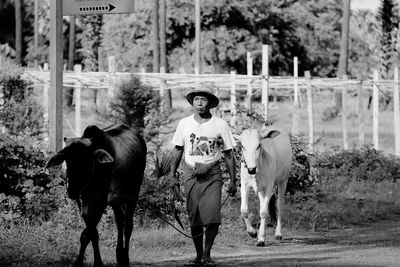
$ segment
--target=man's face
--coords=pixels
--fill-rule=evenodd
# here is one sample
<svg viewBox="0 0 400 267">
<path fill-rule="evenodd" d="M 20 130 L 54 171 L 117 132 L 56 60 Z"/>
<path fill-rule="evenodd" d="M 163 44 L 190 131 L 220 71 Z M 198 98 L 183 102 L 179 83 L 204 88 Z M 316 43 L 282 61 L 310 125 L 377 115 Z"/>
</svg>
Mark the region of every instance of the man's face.
<svg viewBox="0 0 400 267">
<path fill-rule="evenodd" d="M 207 97 L 199 95 L 200 96 L 194 96 L 193 101 L 193 106 L 197 112 L 197 113 L 202 114 L 207 112 L 210 110 L 209 105 L 209 101 Z"/>
</svg>

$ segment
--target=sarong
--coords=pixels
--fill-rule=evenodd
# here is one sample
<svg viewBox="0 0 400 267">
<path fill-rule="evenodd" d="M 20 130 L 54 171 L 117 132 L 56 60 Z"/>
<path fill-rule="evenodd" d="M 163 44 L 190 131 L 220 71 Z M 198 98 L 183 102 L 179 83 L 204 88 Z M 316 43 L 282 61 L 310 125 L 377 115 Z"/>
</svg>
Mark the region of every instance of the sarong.
<svg viewBox="0 0 400 267">
<path fill-rule="evenodd" d="M 183 164 L 184 182 L 187 205 L 187 210 L 191 227 L 202 226 L 210 224 L 221 224 L 221 215 L 220 210 L 221 202 L 222 174 L 219 162 L 217 162 L 211 166 L 205 174 L 199 175 L 193 175 L 194 169 L 185 163 Z"/>
</svg>

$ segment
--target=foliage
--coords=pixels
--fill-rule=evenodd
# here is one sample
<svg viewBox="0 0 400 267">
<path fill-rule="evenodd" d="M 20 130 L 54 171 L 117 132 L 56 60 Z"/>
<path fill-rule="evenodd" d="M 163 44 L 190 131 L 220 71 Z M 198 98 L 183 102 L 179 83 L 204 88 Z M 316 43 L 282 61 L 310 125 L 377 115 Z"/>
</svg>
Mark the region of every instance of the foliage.
<svg viewBox="0 0 400 267">
<path fill-rule="evenodd" d="M 22 79 L 21 77 L 23 70 L 17 67 L 10 60 L 3 60 L 0 66 L 0 90 L 3 97 L 3 103 L 0 104 L 0 120 L 2 124 L 6 129 L 8 134 L 21 137 L 26 136 L 36 136 L 44 131 L 44 111 L 42 107 L 35 99 L 33 93 L 33 89 L 30 83 Z"/>
<path fill-rule="evenodd" d="M 339 109 L 334 106 L 329 106 L 323 110 L 321 118 L 322 121 L 329 121 L 333 119 L 337 118 L 337 117 L 339 113 Z"/>
<path fill-rule="evenodd" d="M 101 30 L 103 22 L 103 15 L 87 15 L 81 17 L 83 30 L 80 37 L 82 48 L 79 50 L 83 57 L 82 63 L 84 67 L 84 70 L 89 71 L 98 71 L 99 66 L 98 65 L 98 60 L 99 48 L 101 44 L 102 38 L 102 32 Z"/>
<path fill-rule="evenodd" d="M 321 169 L 321 175 L 323 176 L 328 174 L 333 176 L 334 173 L 339 176 L 349 177 L 350 179 L 359 180 L 366 180 L 376 182 L 381 182 L 385 180 L 394 182 L 398 180 L 400 176 L 400 160 L 393 156 L 386 156 L 380 151 L 375 150 L 372 146 L 365 146 L 360 149 L 356 149 L 341 151 L 331 155 L 327 155 L 320 159 L 322 167 L 323 165 L 325 167 Z"/>
<path fill-rule="evenodd" d="M 300 228 L 305 228 L 314 230 L 340 227 L 354 223 L 385 216 L 396 211 L 400 206 L 398 189 L 400 188 L 398 181 L 400 166 L 399 160 L 392 156 L 386 156 L 372 148 L 367 146 L 360 149 L 353 149 L 348 151 L 330 152 L 318 155 L 315 162 L 315 166 L 318 179 L 306 190 L 296 192 L 288 196 L 290 210 L 286 216 L 289 227 Z"/>
<path fill-rule="evenodd" d="M 104 25 L 103 29 L 104 33 L 103 37 L 102 46 L 105 52 L 109 56 L 114 56 L 117 63 L 117 67 L 118 71 L 125 71 L 132 72 L 142 67 L 146 69 L 151 69 L 152 56 L 151 43 L 151 16 L 148 9 L 144 9 L 136 14 L 119 15 L 107 16 L 104 17 Z"/>
<path fill-rule="evenodd" d="M 150 111 L 154 109 L 158 109 L 159 98 L 156 94 L 151 87 L 143 84 L 138 77 L 131 75 L 129 79 L 123 82 L 119 85 L 119 89 L 114 99 L 110 105 L 111 108 L 115 114 L 115 120 L 121 119 L 123 123 L 132 126 L 136 126 L 143 132 L 145 125 L 145 117 Z"/>
<path fill-rule="evenodd" d="M 377 19 L 379 23 L 380 41 L 380 65 L 379 63 L 380 73 L 381 77 L 385 79 L 390 79 L 392 75 L 392 69 L 395 62 L 396 46 L 396 32 L 399 30 L 397 29 L 399 22 L 398 9 L 393 0 L 382 0 L 380 5 L 378 9 Z"/>
<path fill-rule="evenodd" d="M 53 212 L 57 210 L 57 206 L 60 194 L 59 189 L 59 185 L 63 183 L 60 178 L 56 178 L 56 174 L 48 174 L 43 169 L 46 159 L 46 157 L 42 150 L 33 147 L 27 144 L 19 144 L 5 135 L 0 135 L 0 201 L 1 205 L 0 214 L 0 220 L 10 221 L 16 218 L 22 218 L 30 220 L 48 220 Z"/>
</svg>

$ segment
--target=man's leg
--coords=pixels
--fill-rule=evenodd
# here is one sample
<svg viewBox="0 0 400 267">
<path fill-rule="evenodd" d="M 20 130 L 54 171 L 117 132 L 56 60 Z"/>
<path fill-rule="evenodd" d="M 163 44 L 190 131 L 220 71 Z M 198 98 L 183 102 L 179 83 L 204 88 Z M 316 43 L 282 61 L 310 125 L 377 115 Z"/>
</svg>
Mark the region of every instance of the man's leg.
<svg viewBox="0 0 400 267">
<path fill-rule="evenodd" d="M 203 254 L 202 258 L 203 260 L 207 260 L 211 259 L 211 255 L 210 254 L 212 246 L 214 242 L 216 236 L 217 236 L 219 228 L 219 224 L 210 224 L 206 226 L 205 235 L 205 245 Z"/>
<path fill-rule="evenodd" d="M 194 226 L 196 227 L 191 227 L 191 233 L 194 244 L 196 251 L 196 260 L 201 260 L 203 253 L 203 227 L 201 226 Z"/>
</svg>

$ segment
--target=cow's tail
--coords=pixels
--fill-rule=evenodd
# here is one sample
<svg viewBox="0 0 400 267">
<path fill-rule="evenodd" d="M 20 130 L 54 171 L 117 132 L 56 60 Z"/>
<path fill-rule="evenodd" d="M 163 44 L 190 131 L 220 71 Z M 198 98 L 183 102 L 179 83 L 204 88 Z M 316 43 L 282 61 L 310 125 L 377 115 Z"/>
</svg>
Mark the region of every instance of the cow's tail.
<svg viewBox="0 0 400 267">
<path fill-rule="evenodd" d="M 277 221 L 277 209 L 276 193 L 273 193 L 270 200 L 268 205 L 268 209 L 270 217 L 271 223 L 274 227 L 275 226 Z"/>
</svg>

